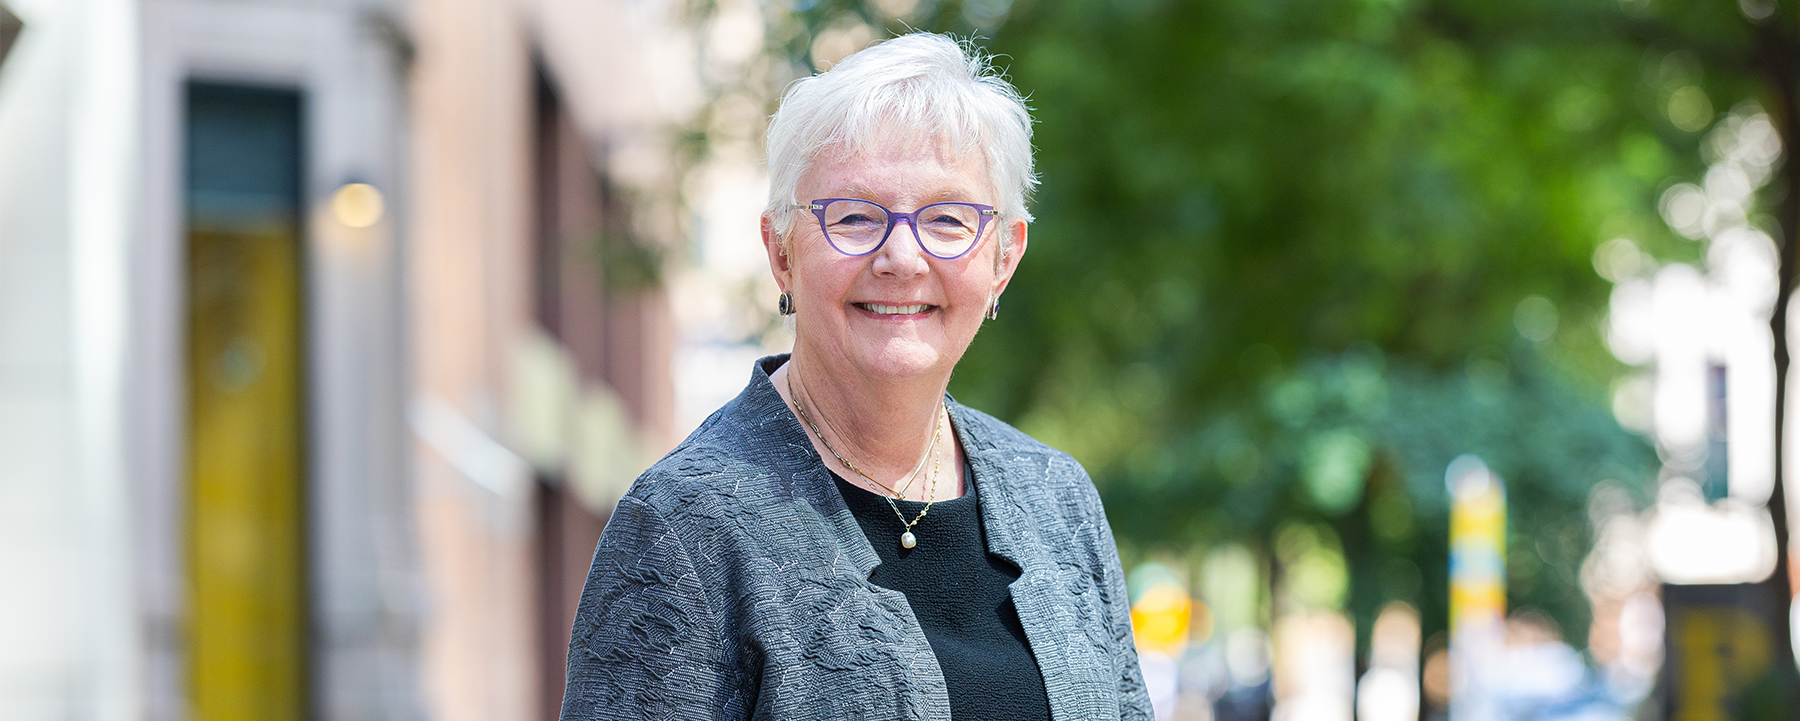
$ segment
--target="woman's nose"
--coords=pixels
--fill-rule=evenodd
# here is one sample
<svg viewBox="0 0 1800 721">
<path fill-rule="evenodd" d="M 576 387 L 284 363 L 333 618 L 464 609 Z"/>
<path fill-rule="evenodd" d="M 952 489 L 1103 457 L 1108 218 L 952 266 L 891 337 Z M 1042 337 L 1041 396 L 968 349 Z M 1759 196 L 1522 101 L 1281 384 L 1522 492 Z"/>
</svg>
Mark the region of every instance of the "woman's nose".
<svg viewBox="0 0 1800 721">
<path fill-rule="evenodd" d="M 921 274 L 927 271 L 929 267 L 918 239 L 911 219 L 903 218 L 897 220 L 887 240 L 878 253 L 874 263 L 874 271 L 878 274 L 906 277 Z M 902 224 L 907 225 L 903 230 Z"/>
</svg>

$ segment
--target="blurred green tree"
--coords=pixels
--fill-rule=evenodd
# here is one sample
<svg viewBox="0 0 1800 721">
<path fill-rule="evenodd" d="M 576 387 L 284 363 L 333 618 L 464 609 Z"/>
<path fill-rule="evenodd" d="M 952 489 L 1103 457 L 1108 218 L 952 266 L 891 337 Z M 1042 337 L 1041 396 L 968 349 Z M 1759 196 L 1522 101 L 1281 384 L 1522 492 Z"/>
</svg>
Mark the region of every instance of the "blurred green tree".
<svg viewBox="0 0 1800 721">
<path fill-rule="evenodd" d="M 1655 211 L 1659 183 L 1698 164 L 1691 137 L 1641 109 L 1656 91 L 1643 83 L 1643 49 L 1600 32 L 1618 11 L 1607 3 L 1539 3 L 1502 9 L 1480 4 L 1344 2 L 1285 8 L 1265 3 L 1094 3 L 1049 1 L 1017 4 L 991 43 L 1036 105 L 1043 184 L 1031 250 L 1003 321 L 992 326 L 961 367 L 955 389 L 1081 457 L 1102 484 L 1121 536 L 1142 550 L 1236 537 L 1262 541 L 1286 518 L 1329 522 L 1342 538 L 1352 578 L 1349 609 L 1366 630 L 1380 605 L 1397 596 L 1418 603 L 1430 628 L 1443 628 L 1445 579 L 1448 520 L 1443 470 L 1458 453 L 1476 452 L 1510 483 L 1512 604 L 1542 607 L 1581 645 L 1588 618 L 1575 573 L 1590 543 L 1583 511 L 1588 488 L 1609 476 L 1642 488 L 1654 476 L 1655 455 L 1606 412 L 1615 365 L 1597 332 L 1610 287 L 1591 267 L 1592 251 L 1609 236 L 1629 235 L 1669 256 L 1694 256 L 1693 246 L 1670 235 Z M 1550 310 L 1523 338 L 1524 300 Z"/>
<path fill-rule="evenodd" d="M 1769 0 L 1440 0 L 1335 0 L 1316 2 L 1132 0 L 802 0 L 778 10 L 770 25 L 771 55 L 809 73 L 820 41 L 853 26 L 979 33 L 1035 107 L 1041 185 L 1028 255 L 997 323 L 990 323 L 960 366 L 951 390 L 1081 459 L 1100 485 L 1121 542 L 1138 557 L 1234 539 L 1267 549 L 1277 524 L 1294 518 L 1328 524 L 1342 540 L 1352 578 L 1348 605 L 1364 633 L 1382 602 L 1406 597 L 1424 610 L 1428 634 L 1444 625 L 1447 513 L 1443 469 L 1457 453 L 1476 452 L 1510 484 L 1509 602 L 1545 609 L 1579 647 L 1588 621 L 1575 574 L 1590 544 L 1583 506 L 1590 487 L 1607 478 L 1647 492 L 1658 468 L 1650 445 L 1612 420 L 1609 387 L 1618 369 L 1600 333 L 1610 287 L 1590 261 L 1600 242 L 1625 235 L 1663 260 L 1696 261 L 1702 248 L 1668 231 L 1656 203 L 1668 182 L 1701 172 L 1700 131 L 1740 100 L 1761 100 L 1789 141 L 1796 73 L 1793 26 L 1800 12 Z M 1780 228 L 1800 229 L 1790 164 L 1777 184 Z M 1790 285 L 1794 242 L 1783 240 L 1783 299 Z"/>
</svg>

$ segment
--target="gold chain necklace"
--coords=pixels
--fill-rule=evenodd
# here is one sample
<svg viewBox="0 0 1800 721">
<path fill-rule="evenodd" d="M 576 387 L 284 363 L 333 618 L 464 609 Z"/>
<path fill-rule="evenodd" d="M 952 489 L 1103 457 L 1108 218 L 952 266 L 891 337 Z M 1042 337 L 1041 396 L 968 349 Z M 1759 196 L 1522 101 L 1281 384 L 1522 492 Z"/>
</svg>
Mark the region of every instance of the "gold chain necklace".
<svg viewBox="0 0 1800 721">
<path fill-rule="evenodd" d="M 934 502 L 941 465 L 942 454 L 938 452 L 943 429 L 944 409 L 941 403 L 933 438 L 919 464 L 903 487 L 908 489 L 927 459 L 934 459 L 926 505 L 911 521 L 907 520 L 897 507 L 896 499 L 903 497 L 901 492 L 875 479 L 850 462 L 835 450 L 813 421 L 795 390 L 793 383 L 794 370 L 790 368 L 785 380 L 796 409 L 806 425 L 840 464 L 882 489 L 888 491 L 893 497 L 884 497 L 904 528 L 899 540 L 903 548 L 911 549 L 917 545 L 917 538 L 911 529 L 926 516 Z"/>
<path fill-rule="evenodd" d="M 903 499 L 905 491 L 909 489 L 924 468 L 926 461 L 931 459 L 941 437 L 941 423 L 926 451 L 905 482 L 897 487 L 890 486 L 870 476 L 835 451 L 812 420 L 794 386 L 792 369 L 786 378 L 788 390 L 802 419 L 820 439 L 826 447 L 839 462 L 860 476 L 896 498 Z"/>
</svg>

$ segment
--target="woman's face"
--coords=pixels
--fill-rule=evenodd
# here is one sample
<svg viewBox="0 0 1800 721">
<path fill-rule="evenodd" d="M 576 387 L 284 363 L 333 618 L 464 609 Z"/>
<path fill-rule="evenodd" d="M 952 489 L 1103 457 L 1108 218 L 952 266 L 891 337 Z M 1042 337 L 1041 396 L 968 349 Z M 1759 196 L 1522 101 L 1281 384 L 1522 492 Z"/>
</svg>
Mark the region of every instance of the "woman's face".
<svg viewBox="0 0 1800 721">
<path fill-rule="evenodd" d="M 791 211 L 798 214 L 785 254 L 770 217 L 763 218 L 763 238 L 777 283 L 796 300 L 796 351 L 816 363 L 869 380 L 902 380 L 949 370 L 959 360 L 982 323 L 989 299 L 1002 293 L 1026 247 L 1026 224 L 1021 220 L 992 221 L 971 252 L 951 261 L 924 253 L 906 222 L 898 224 L 881 248 L 860 258 L 842 254 L 826 240 L 815 216 L 805 211 Z M 940 142 L 898 139 L 880 143 L 858 155 L 822 153 L 799 182 L 796 195 L 802 204 L 819 198 L 855 198 L 869 200 L 896 212 L 911 212 L 933 202 L 959 201 L 996 205 L 983 156 L 957 153 Z M 997 264 L 1002 234 L 1012 235 L 1012 248 Z"/>
</svg>

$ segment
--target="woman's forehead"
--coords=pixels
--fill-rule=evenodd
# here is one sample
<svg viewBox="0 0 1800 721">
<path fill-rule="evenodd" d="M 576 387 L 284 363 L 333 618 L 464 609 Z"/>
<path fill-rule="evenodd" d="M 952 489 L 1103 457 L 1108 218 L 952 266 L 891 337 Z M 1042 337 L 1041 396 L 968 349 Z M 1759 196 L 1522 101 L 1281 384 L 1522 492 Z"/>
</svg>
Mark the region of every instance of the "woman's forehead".
<svg viewBox="0 0 1800 721">
<path fill-rule="evenodd" d="M 842 193 L 847 197 L 862 197 L 899 191 L 935 195 L 985 196 L 992 192 L 984 154 L 955 146 L 941 139 L 896 137 L 880 140 L 860 148 L 826 148 L 816 156 L 800 182 L 801 190 Z"/>
</svg>

